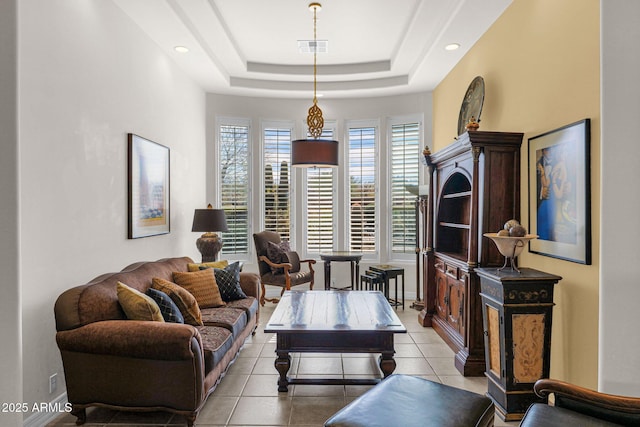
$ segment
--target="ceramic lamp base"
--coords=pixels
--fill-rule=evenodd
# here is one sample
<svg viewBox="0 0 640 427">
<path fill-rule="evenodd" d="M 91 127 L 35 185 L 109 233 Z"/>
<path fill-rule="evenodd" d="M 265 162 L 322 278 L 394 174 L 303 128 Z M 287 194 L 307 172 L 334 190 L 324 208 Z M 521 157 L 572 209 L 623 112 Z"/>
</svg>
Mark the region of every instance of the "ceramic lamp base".
<svg viewBox="0 0 640 427">
<path fill-rule="evenodd" d="M 201 237 L 197 239 L 196 246 L 202 255 L 202 262 L 211 262 L 216 261 L 219 253 L 223 245 L 223 241 L 217 234 L 213 233 L 204 233 Z"/>
</svg>

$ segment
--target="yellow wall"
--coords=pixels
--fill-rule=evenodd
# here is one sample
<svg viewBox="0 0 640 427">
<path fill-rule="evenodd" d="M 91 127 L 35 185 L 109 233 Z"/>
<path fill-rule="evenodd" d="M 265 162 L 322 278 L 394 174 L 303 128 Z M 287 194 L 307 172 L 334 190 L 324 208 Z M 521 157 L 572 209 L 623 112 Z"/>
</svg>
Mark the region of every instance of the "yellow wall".
<svg viewBox="0 0 640 427">
<path fill-rule="evenodd" d="M 456 134 L 460 105 L 469 84 L 477 74 L 485 79 L 485 98 L 479 130 L 525 132 L 522 149 L 521 211 L 523 224 L 528 225 L 528 138 L 585 118 L 591 118 L 591 171 L 592 265 L 588 266 L 525 252 L 519 259 L 520 265 L 559 275 L 564 278 L 556 287 L 552 339 L 551 376 L 588 387 L 597 388 L 599 259 L 600 139 L 599 0 L 516 0 L 471 49 L 434 92 L 434 119 L 433 142 L 427 142 L 435 152 L 450 143 Z"/>
</svg>

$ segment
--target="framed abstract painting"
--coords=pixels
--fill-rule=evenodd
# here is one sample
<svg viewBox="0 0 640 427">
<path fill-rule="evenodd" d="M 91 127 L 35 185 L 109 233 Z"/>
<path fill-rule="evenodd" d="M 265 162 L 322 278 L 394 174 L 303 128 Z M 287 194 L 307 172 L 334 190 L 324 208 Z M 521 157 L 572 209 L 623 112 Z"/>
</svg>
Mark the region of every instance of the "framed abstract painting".
<svg viewBox="0 0 640 427">
<path fill-rule="evenodd" d="M 533 234 L 537 234 L 539 238 L 529 241 L 530 252 L 583 264 L 591 265 L 591 214 L 590 161 L 590 119 L 585 119 L 528 139 L 529 206 L 529 231 Z"/>
<path fill-rule="evenodd" d="M 128 137 L 128 238 L 133 239 L 170 233 L 170 178 L 169 161 L 170 153 L 169 148 L 129 132 Z"/>
</svg>

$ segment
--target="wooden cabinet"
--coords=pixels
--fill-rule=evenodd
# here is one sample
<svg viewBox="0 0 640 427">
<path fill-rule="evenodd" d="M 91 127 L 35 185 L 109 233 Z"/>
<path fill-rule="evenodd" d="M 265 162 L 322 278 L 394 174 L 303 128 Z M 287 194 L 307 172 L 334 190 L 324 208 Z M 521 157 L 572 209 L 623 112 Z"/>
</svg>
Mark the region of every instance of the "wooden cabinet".
<svg viewBox="0 0 640 427">
<path fill-rule="evenodd" d="M 484 375 L 485 365 L 479 278 L 474 270 L 479 267 L 501 266 L 504 260 L 493 243 L 482 236 L 483 232 L 497 232 L 509 218 L 520 219 L 520 149 L 523 133 L 515 133 L 470 131 L 462 135 L 453 143 L 436 153 L 424 155 L 429 169 L 429 184 L 430 192 L 424 226 L 428 230 L 426 250 L 423 256 L 423 293 L 425 297 L 425 307 L 419 315 L 419 322 L 424 326 L 432 326 L 456 353 L 455 366 L 463 375 L 478 376 Z"/>
</svg>

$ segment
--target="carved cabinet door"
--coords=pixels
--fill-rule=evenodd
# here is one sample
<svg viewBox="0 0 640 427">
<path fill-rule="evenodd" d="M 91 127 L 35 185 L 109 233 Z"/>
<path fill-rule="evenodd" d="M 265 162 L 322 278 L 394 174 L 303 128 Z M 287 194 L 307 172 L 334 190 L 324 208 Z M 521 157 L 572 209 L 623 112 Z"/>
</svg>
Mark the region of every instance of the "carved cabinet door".
<svg viewBox="0 0 640 427">
<path fill-rule="evenodd" d="M 459 333 L 464 330 L 463 321 L 464 299 L 464 285 L 459 281 L 448 277 L 449 287 L 449 311 L 448 322 Z"/>
<path fill-rule="evenodd" d="M 449 308 L 448 310 L 449 300 L 449 288 L 448 279 L 444 272 L 437 268 L 435 273 L 436 287 L 436 312 L 437 316 L 441 318 L 446 320 L 448 318 Z"/>
</svg>

